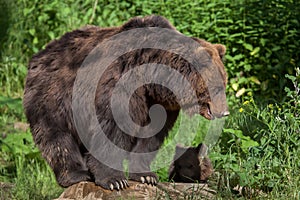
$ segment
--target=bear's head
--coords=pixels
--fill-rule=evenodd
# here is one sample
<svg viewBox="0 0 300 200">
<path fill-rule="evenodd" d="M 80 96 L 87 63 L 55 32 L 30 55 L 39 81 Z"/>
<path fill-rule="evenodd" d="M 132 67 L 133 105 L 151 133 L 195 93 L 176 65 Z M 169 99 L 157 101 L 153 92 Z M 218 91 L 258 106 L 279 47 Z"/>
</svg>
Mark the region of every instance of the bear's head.
<svg viewBox="0 0 300 200">
<path fill-rule="evenodd" d="M 181 94 L 185 93 L 183 99 L 177 98 L 175 96 L 172 92 L 165 88 L 151 85 L 147 90 L 149 91 L 149 95 L 155 100 L 155 103 L 161 104 L 169 110 L 177 110 L 181 108 L 186 111 L 189 115 L 199 114 L 210 120 L 211 119 L 227 116 L 229 113 L 226 101 L 225 89 L 227 82 L 227 75 L 224 67 L 223 60 L 226 50 L 225 46 L 220 44 L 213 44 L 204 40 L 192 37 L 188 37 L 177 31 L 168 20 L 160 16 L 151 15 L 142 18 L 140 17 L 136 17 L 130 20 L 121 27 L 119 31 L 126 31 L 137 28 L 156 27 L 163 29 L 170 29 L 173 35 L 169 35 L 165 39 L 167 47 L 174 37 L 182 39 L 182 41 L 175 38 L 174 42 L 182 43 L 182 45 L 175 50 L 181 52 L 180 56 L 176 53 L 158 49 L 144 49 L 136 51 L 135 55 L 130 53 L 132 64 L 127 62 L 128 66 L 140 65 L 146 63 L 155 63 L 167 65 L 180 72 L 188 81 L 192 87 L 193 93 L 197 95 L 191 95 L 190 91 L 185 91 L 186 87 L 181 88 Z M 191 63 L 183 57 L 184 54 L 193 58 L 197 63 Z M 153 71 L 151 77 L 161 77 L 161 74 L 155 74 L 160 72 Z M 192 48 L 196 47 L 195 52 L 192 50 L 194 55 L 190 55 L 191 51 L 188 51 L 190 44 Z M 174 87 L 181 87 L 180 83 L 183 80 L 178 80 Z M 166 82 L 175 77 L 165 77 Z M 158 41 L 151 41 L 152 43 L 156 43 Z M 156 37 L 160 40 L 160 35 Z M 132 57 L 136 59 L 133 61 Z"/>
<path fill-rule="evenodd" d="M 227 74 L 223 62 L 224 57 L 226 50 L 225 46 L 220 44 L 212 44 L 204 40 L 196 38 L 191 38 L 199 43 L 199 48 L 197 54 L 201 54 L 201 65 L 199 71 L 195 70 L 191 72 L 189 76 L 189 80 L 193 87 L 196 92 L 198 102 L 190 102 L 186 104 L 183 108 L 187 111 L 188 114 L 192 114 L 196 113 L 200 114 L 209 120 L 223 117 L 229 115 L 225 92 L 227 81 Z"/>
<path fill-rule="evenodd" d="M 210 160 L 207 156 L 207 149 L 208 149 L 206 145 L 201 143 L 196 147 L 184 147 L 177 145 L 174 158 L 175 160 L 170 167 L 169 172 L 169 180 L 173 179 L 176 182 L 196 182 L 194 181 L 202 182 L 206 182 L 211 174 L 213 173 L 213 167 Z"/>
</svg>

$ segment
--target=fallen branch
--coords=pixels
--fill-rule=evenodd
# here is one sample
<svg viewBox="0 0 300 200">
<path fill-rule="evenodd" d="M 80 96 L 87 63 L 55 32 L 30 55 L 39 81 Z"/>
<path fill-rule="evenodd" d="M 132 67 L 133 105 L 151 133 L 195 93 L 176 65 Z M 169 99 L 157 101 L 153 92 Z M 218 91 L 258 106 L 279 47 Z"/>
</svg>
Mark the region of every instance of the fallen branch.
<svg viewBox="0 0 300 200">
<path fill-rule="evenodd" d="M 82 182 L 71 186 L 64 191 L 57 200 L 69 200 L 73 199 L 80 200 L 104 200 L 127 199 L 190 199 L 211 199 L 216 193 L 215 191 L 209 188 L 207 184 L 181 183 L 160 183 L 156 186 L 152 186 L 131 181 L 129 181 L 130 187 L 124 190 L 118 191 L 114 191 L 106 190 L 101 187 L 97 186 L 91 182 Z"/>
</svg>

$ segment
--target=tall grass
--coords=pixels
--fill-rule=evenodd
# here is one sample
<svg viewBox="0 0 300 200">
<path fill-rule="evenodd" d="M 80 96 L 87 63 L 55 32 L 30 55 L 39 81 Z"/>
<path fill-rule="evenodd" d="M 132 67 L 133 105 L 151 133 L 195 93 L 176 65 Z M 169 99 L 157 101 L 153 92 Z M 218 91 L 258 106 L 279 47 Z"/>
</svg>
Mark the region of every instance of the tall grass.
<svg viewBox="0 0 300 200">
<path fill-rule="evenodd" d="M 258 106 L 253 99 L 246 101 L 241 105 L 240 109 L 232 113 L 231 117 L 227 121 L 226 127 L 231 129 L 224 129 L 224 133 L 212 157 L 215 161 L 219 177 L 218 180 L 222 190 L 228 191 L 224 194 L 231 195 L 229 191 L 238 185 L 243 187 L 249 191 L 257 191 L 248 194 L 248 197 L 256 198 L 275 199 L 299 199 L 300 195 L 300 176 L 298 175 L 300 171 L 300 156 L 299 152 L 300 148 L 300 117 L 299 113 L 300 105 L 299 90 L 300 86 L 299 72 L 294 76 L 287 76 L 293 81 L 295 88 L 292 90 L 286 88 L 288 96 L 290 100 L 282 104 L 269 104 L 266 106 Z M 265 191 L 266 196 L 259 196 Z"/>
<path fill-rule="evenodd" d="M 35 158 L 31 159 L 25 158 L 19 155 L 16 159 L 16 177 L 14 180 L 15 186 L 10 194 L 16 199 L 23 199 L 30 200 L 34 199 L 38 200 L 45 199 L 53 199 L 58 197 L 60 193 L 64 190 L 56 183 L 55 177 L 51 169 L 47 166 L 45 162 L 42 162 Z"/>
</svg>

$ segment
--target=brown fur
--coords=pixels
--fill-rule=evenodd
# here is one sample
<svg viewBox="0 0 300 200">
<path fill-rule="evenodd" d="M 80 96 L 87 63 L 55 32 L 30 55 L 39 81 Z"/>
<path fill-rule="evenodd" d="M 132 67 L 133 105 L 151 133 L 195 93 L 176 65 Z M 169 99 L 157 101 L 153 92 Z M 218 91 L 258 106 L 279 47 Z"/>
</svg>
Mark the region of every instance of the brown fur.
<svg viewBox="0 0 300 200">
<path fill-rule="evenodd" d="M 29 122 L 34 140 L 45 158 L 53 170 L 60 185 L 66 187 L 81 181 L 91 180 L 105 188 L 109 189 L 112 185 L 116 188 L 126 182 L 124 174 L 108 167 L 96 160 L 87 150 L 80 140 L 74 125 L 71 107 L 72 101 L 72 90 L 77 71 L 88 54 L 100 43 L 105 39 L 123 31 L 139 27 L 158 27 L 176 30 L 165 18 L 158 16 L 150 16 L 142 18 L 133 18 L 122 26 L 110 28 L 101 28 L 94 26 L 90 26 L 67 33 L 60 38 L 49 43 L 45 49 L 34 55 L 29 64 L 24 96 L 24 106 L 26 115 Z M 161 104 L 166 108 L 167 120 L 163 129 L 155 136 L 145 139 L 129 136 L 116 126 L 111 111 L 108 106 L 112 90 L 121 76 L 131 68 L 146 63 L 159 63 L 169 66 L 182 73 L 190 82 L 196 92 L 201 109 L 196 112 L 207 118 L 221 117 L 227 109 L 226 103 L 220 101 L 218 105 L 212 103 L 207 89 L 199 73 L 191 67 L 187 61 L 177 55 L 157 49 L 139 49 L 119 57 L 112 65 L 107 68 L 98 84 L 95 100 L 96 111 L 99 122 L 108 120 L 102 128 L 112 142 L 129 152 L 151 152 L 158 149 L 177 119 L 180 107 L 173 93 L 168 89 L 158 85 L 149 84 L 139 88 L 131 98 L 130 105 L 130 114 L 134 122 L 142 126 L 149 124 L 148 110 L 153 104 Z M 222 45 L 214 45 L 205 41 L 194 38 L 209 53 L 211 63 L 221 72 L 223 84 L 219 88 L 220 95 L 225 96 L 226 74 L 221 59 L 224 55 L 226 48 Z M 129 178 L 134 180 L 141 181 L 141 177 L 152 177 L 152 181 L 145 181 L 154 185 L 157 181 L 157 177 L 153 172 L 138 174 L 130 173 Z M 144 171 L 150 170 L 151 158 L 140 163 L 130 160 L 129 168 L 139 168 Z M 104 150 L 103 157 L 110 157 L 109 153 Z M 124 160 L 119 160 L 121 166 Z"/>
</svg>

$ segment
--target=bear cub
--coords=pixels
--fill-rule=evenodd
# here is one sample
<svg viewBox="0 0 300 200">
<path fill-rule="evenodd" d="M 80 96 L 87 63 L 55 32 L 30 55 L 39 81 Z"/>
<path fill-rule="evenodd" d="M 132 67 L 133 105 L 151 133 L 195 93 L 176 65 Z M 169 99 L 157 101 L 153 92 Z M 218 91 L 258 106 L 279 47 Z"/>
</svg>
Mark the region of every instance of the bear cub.
<svg viewBox="0 0 300 200">
<path fill-rule="evenodd" d="M 169 172 L 169 180 L 176 182 L 192 183 L 194 182 L 205 183 L 213 172 L 213 168 L 212 164 L 210 160 L 207 156 L 207 146 L 204 144 L 200 144 L 196 147 L 182 147 L 177 145 L 174 158 L 175 161 L 170 165 Z M 180 155 L 182 155 L 178 158 L 176 158 Z"/>
</svg>

